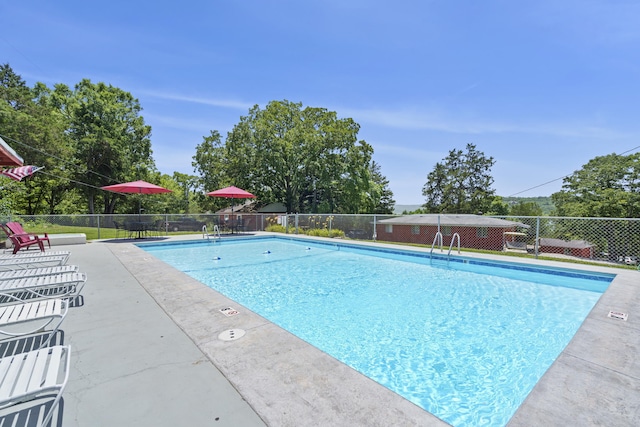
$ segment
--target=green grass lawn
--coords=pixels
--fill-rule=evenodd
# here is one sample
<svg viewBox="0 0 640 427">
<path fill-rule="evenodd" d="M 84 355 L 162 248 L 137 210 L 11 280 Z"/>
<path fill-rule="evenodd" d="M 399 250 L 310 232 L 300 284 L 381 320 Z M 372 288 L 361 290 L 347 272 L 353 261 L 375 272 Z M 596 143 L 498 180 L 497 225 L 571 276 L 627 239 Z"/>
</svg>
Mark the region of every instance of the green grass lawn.
<svg viewBox="0 0 640 427">
<path fill-rule="evenodd" d="M 29 233 L 42 234 L 46 233 L 51 234 L 76 233 L 85 233 L 87 240 L 106 239 L 116 239 L 116 228 L 105 228 L 74 226 L 67 226 L 52 224 L 41 224 L 23 224 L 24 229 Z M 169 232 L 168 235 L 198 234 L 199 232 L 188 231 L 186 232 Z M 120 238 L 124 237 L 124 231 L 120 230 L 118 237 Z"/>
</svg>

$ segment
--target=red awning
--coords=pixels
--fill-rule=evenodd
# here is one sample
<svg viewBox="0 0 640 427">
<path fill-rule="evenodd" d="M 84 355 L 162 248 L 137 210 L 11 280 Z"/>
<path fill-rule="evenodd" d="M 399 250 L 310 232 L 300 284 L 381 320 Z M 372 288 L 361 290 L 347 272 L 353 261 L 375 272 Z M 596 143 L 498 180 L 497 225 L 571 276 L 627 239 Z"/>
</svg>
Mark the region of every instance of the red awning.
<svg viewBox="0 0 640 427">
<path fill-rule="evenodd" d="M 0 140 L 0 166 L 22 166 L 24 161 L 1 137 Z"/>
</svg>

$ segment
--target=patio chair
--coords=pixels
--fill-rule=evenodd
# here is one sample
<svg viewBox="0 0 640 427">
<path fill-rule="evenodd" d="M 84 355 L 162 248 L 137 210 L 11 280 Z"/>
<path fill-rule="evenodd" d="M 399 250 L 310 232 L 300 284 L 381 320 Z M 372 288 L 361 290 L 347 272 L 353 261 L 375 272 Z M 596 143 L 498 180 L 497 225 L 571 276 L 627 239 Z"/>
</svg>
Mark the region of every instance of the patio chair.
<svg viewBox="0 0 640 427">
<path fill-rule="evenodd" d="M 7 226 L 6 224 L 1 224 L 0 226 L 12 243 L 13 247 L 13 254 L 16 254 L 19 250 L 24 249 L 29 249 L 30 246 L 34 245 L 38 245 L 41 252 L 45 251 L 43 242 L 39 239 L 25 234 L 23 235 L 13 233 Z"/>
<path fill-rule="evenodd" d="M 0 409 L 0 419 L 9 418 L 9 414 L 15 413 L 21 408 L 26 408 L 43 399 L 53 399 L 43 418 L 41 423 L 38 423 L 37 410 L 29 425 L 47 426 L 57 407 L 68 380 L 70 364 L 70 346 L 59 345 L 0 358 Z M 45 409 L 48 405 L 42 405 Z"/>
<path fill-rule="evenodd" d="M 167 224 L 166 220 L 161 219 L 160 220 L 156 220 L 153 226 L 153 235 L 156 237 L 160 237 L 166 234 Z"/>
<path fill-rule="evenodd" d="M 29 302 L 25 302 L 17 298 L 4 294 L 7 298 L 14 298 L 17 302 L 14 304 L 4 305 L 0 306 L 0 335 L 4 335 L 5 338 L 22 336 L 40 332 L 48 331 L 51 338 L 56 333 L 60 325 L 64 319 L 69 309 L 69 301 L 60 298 Z M 48 344 L 48 338 L 42 345 Z M 47 329 L 48 325 L 52 328 Z"/>
<path fill-rule="evenodd" d="M 236 232 L 241 233 L 243 233 L 247 231 L 251 222 L 251 218 L 246 219 L 242 218 L 241 218 L 237 220 L 236 228 Z"/>
<path fill-rule="evenodd" d="M 69 273 L 46 276 L 19 278 L 0 281 L 0 304 L 9 303 L 15 303 L 15 297 L 23 301 L 37 299 L 64 298 L 73 298 L 79 295 L 87 279 L 86 273 Z"/>
<path fill-rule="evenodd" d="M 20 223 L 15 221 L 11 222 L 8 222 L 6 225 L 12 233 L 19 235 L 28 236 L 32 238 L 38 239 L 48 244 L 49 248 L 51 247 L 50 241 L 47 233 L 44 233 L 44 235 L 40 235 L 33 233 L 29 233 L 25 231 Z"/>
<path fill-rule="evenodd" d="M 507 250 L 514 250 L 527 251 L 527 244 L 526 242 L 514 241 L 506 241 L 505 244 Z"/>
<path fill-rule="evenodd" d="M 113 221 L 116 230 L 116 234 L 115 239 L 119 238 L 120 232 L 125 233 L 126 237 L 129 238 L 131 237 L 131 231 L 130 231 L 124 226 L 126 225 L 116 221 Z"/>
<path fill-rule="evenodd" d="M 7 271 L 0 271 L 0 281 L 8 280 L 31 277 L 47 276 L 59 274 L 79 272 L 79 267 L 75 265 L 59 265 L 61 266 L 26 269 Z"/>
</svg>

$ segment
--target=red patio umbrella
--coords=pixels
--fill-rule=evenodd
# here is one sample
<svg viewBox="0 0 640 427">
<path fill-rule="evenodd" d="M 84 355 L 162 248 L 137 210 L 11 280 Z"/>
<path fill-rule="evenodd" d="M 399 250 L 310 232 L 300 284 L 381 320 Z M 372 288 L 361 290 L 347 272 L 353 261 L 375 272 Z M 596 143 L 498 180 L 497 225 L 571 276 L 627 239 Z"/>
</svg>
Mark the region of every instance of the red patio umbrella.
<svg viewBox="0 0 640 427">
<path fill-rule="evenodd" d="M 207 195 L 215 197 L 232 198 L 231 211 L 231 215 L 233 219 L 233 199 L 255 198 L 256 196 L 251 193 L 237 187 L 233 186 L 229 186 L 224 188 L 207 193 Z M 232 230 L 233 233 L 233 227 Z"/>
<path fill-rule="evenodd" d="M 172 192 L 172 190 L 167 189 L 154 184 L 152 184 L 142 180 L 137 181 L 117 184 L 101 187 L 102 189 L 113 192 L 124 193 L 152 194 Z"/>
<path fill-rule="evenodd" d="M 244 190 L 234 186 L 230 186 L 224 188 L 207 193 L 207 195 L 215 197 L 219 197 L 235 199 L 236 198 L 240 199 L 247 198 L 255 198 L 256 196 Z"/>
<path fill-rule="evenodd" d="M 153 194 L 172 192 L 172 190 L 167 189 L 154 184 L 152 184 L 142 180 L 137 180 L 139 181 L 129 182 L 100 187 L 103 189 L 111 192 L 124 193 L 151 194 Z M 139 216 L 140 214 L 140 201 L 139 199 Z"/>
</svg>

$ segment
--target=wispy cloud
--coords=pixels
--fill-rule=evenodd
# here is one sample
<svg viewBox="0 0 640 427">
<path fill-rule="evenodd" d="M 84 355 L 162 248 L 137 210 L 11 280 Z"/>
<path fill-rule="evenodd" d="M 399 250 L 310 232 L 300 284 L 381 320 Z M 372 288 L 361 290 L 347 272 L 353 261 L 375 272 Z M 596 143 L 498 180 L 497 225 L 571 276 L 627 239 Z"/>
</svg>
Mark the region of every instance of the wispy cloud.
<svg viewBox="0 0 640 427">
<path fill-rule="evenodd" d="M 453 113 L 412 109 L 385 110 L 379 109 L 360 109 L 340 108 L 340 115 L 352 117 L 358 122 L 405 130 L 423 130 L 457 134 L 469 134 L 473 135 L 486 134 L 529 133 L 567 137 L 596 138 L 615 138 L 629 136 L 628 134 L 592 124 L 586 119 L 578 119 L 558 121 L 498 121 L 491 118 L 465 117 L 462 113 L 453 118 Z"/>
<path fill-rule="evenodd" d="M 190 131 L 190 132 L 216 129 L 220 129 L 220 124 L 215 122 L 215 120 L 200 118 L 187 118 L 175 116 L 163 115 L 159 115 L 146 112 L 144 115 L 145 120 L 155 128 L 153 129 L 160 127 L 173 129 Z"/>
<path fill-rule="evenodd" d="M 251 103 L 237 100 L 227 99 L 221 99 L 191 96 L 173 93 L 145 90 L 140 90 L 136 93 L 143 95 L 159 99 L 175 101 L 189 103 L 205 105 L 217 107 L 228 108 L 236 110 L 242 110 L 246 111 L 255 105 Z"/>
</svg>

